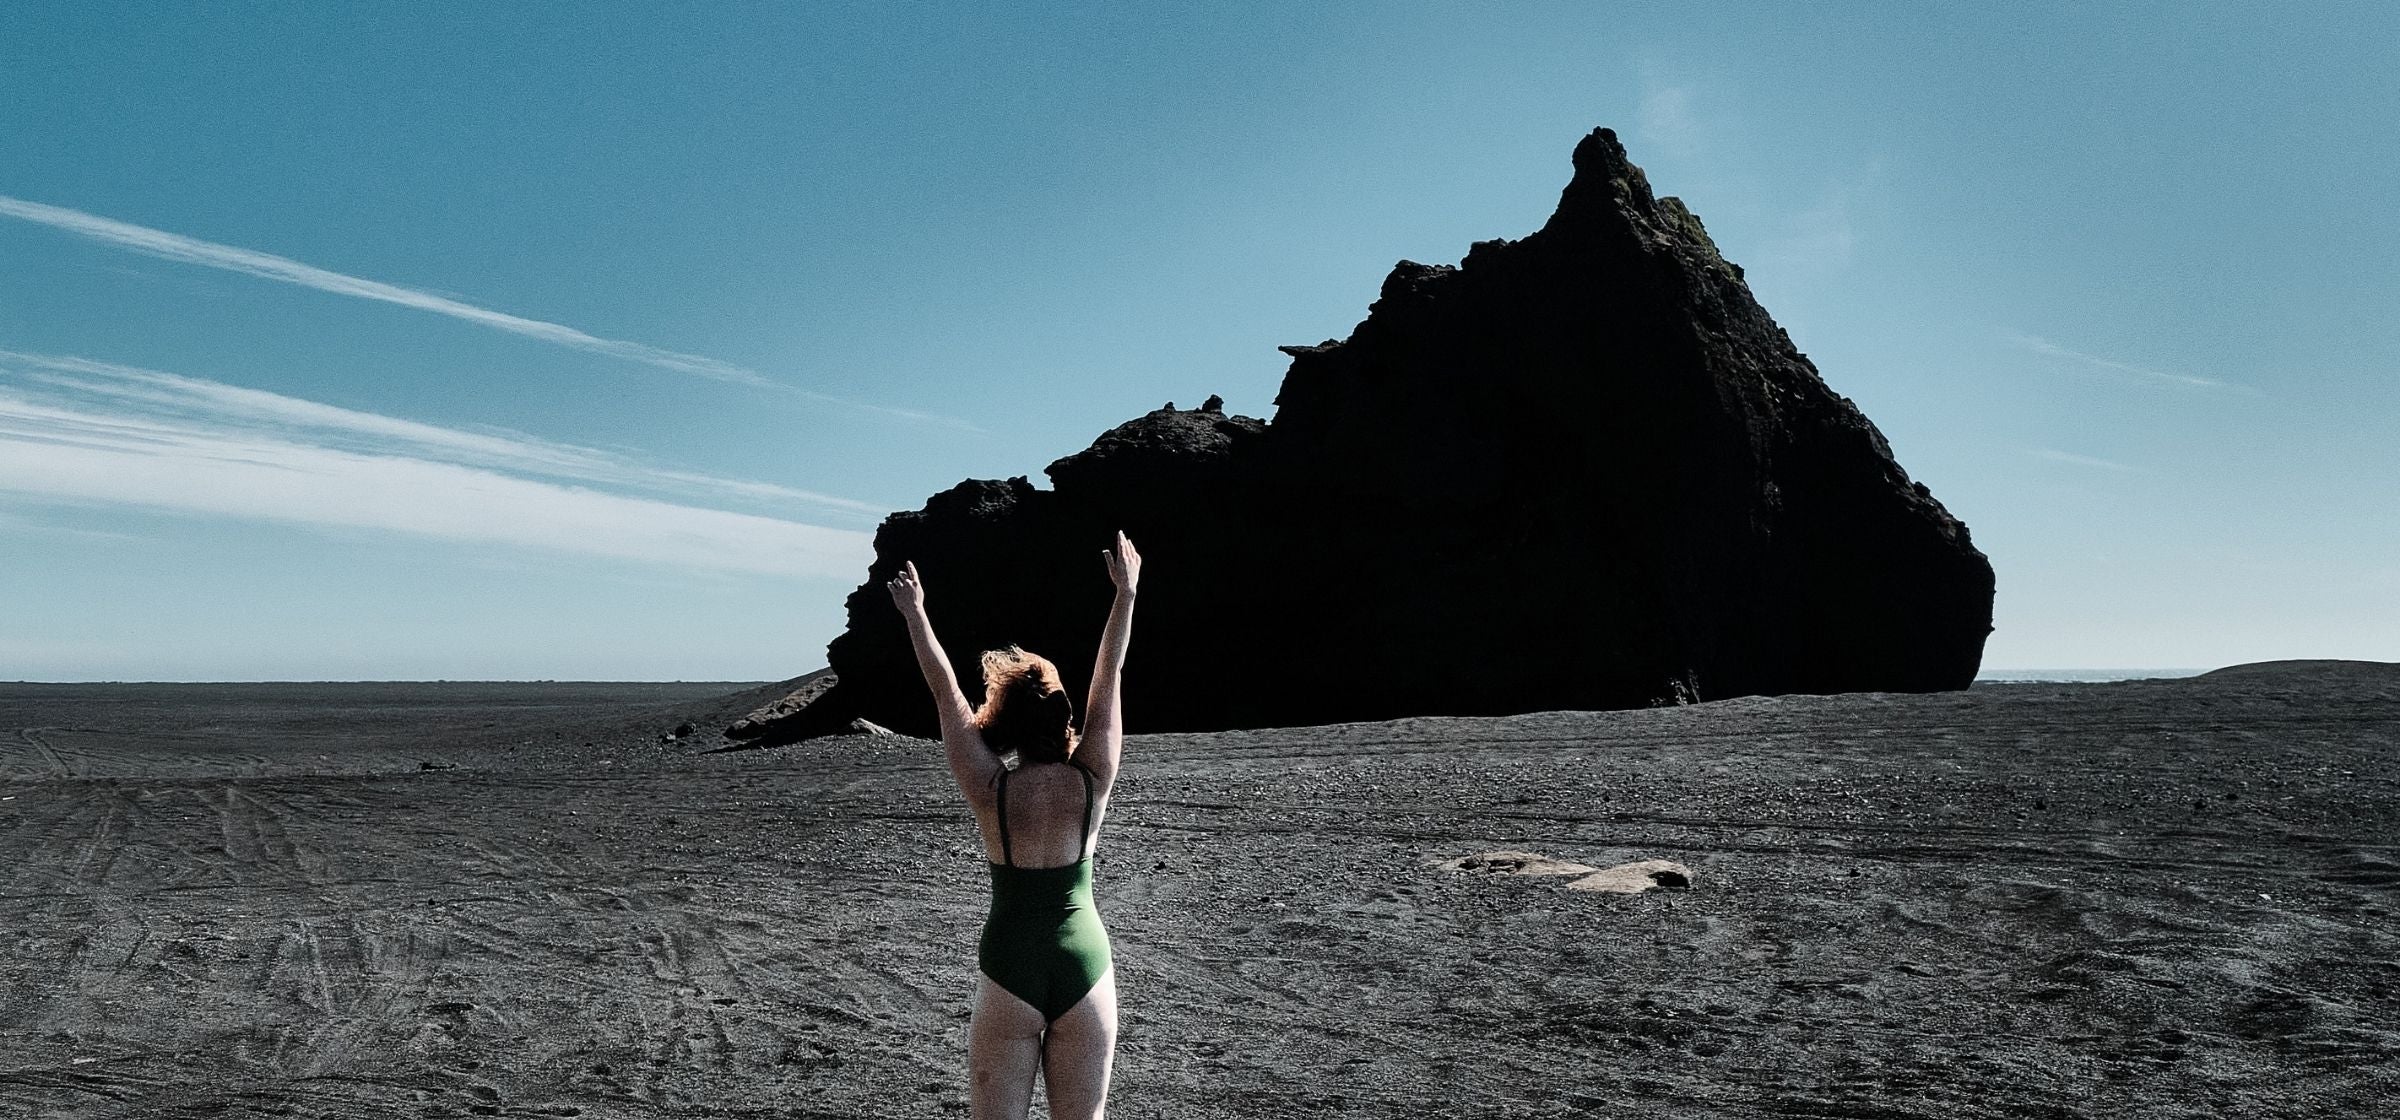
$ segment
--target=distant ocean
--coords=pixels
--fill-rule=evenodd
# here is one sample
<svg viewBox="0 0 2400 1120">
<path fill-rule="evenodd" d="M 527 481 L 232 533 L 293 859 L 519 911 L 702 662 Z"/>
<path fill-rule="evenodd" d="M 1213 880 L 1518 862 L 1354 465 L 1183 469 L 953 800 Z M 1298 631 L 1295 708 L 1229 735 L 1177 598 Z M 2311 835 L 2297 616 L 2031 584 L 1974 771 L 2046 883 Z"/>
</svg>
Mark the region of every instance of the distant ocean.
<svg viewBox="0 0 2400 1120">
<path fill-rule="evenodd" d="M 2196 676 L 2210 670 L 2197 668 L 2158 668 L 2154 669 L 1987 669 L 1979 671 L 1975 682 L 1979 684 L 2056 683 L 2092 683 L 2146 679 L 2160 679 Z"/>
</svg>

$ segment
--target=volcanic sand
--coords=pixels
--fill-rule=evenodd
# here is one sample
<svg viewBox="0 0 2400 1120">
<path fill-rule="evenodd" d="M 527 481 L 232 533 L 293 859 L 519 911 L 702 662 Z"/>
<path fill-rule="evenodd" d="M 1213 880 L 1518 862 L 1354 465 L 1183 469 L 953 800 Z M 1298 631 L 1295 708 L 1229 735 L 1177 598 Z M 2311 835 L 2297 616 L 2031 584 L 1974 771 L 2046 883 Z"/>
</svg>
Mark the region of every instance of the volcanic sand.
<svg viewBox="0 0 2400 1120">
<path fill-rule="evenodd" d="M 2400 1097 L 2400 667 L 2310 662 L 2150 683 L 1985 686 L 1954 694 L 1757 698 L 1648 710 L 1133 738 L 1100 849 L 1097 895 L 1113 934 L 1125 1009 L 1112 1116 L 1194 1118 L 1313 1116 L 2000 1117 L 2366 1116 Z M 987 887 L 981 852 L 933 743 L 868 735 L 720 754 L 718 728 L 790 683 L 724 697 L 731 685 L 0 686 L 0 1117 L 961 1116 L 974 943 Z M 1689 890 L 1570 891 L 1575 877 L 1443 864 L 1503 850 L 1602 869 L 1656 858 L 1691 869 Z"/>
</svg>

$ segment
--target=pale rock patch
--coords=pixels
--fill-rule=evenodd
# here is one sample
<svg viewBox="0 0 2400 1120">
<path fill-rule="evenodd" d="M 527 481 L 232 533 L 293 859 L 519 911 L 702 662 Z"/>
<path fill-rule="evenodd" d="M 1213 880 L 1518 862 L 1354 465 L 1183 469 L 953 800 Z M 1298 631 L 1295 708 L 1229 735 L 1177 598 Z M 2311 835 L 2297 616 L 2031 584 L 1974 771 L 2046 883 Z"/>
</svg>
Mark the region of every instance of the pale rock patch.
<svg viewBox="0 0 2400 1120">
<path fill-rule="evenodd" d="M 1636 894 L 1656 888 L 1688 889 L 1696 877 L 1686 865 L 1666 860 L 1643 860 L 1610 867 L 1567 884 L 1569 890 L 1630 894 Z"/>
<path fill-rule="evenodd" d="M 1511 850 L 1501 850 L 1466 856 L 1440 862 L 1435 865 L 1441 869 L 1530 876 L 1554 876 L 1585 875 L 1599 870 L 1589 865 L 1557 860 L 1536 853 Z"/>
</svg>

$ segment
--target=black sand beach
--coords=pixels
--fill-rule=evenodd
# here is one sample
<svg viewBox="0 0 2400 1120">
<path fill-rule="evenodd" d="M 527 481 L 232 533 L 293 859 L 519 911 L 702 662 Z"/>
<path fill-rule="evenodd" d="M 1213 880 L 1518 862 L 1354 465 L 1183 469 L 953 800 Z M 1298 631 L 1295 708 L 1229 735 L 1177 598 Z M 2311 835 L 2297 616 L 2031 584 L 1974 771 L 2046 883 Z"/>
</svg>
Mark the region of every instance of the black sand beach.
<svg viewBox="0 0 2400 1120">
<path fill-rule="evenodd" d="M 2370 1116 L 2400 1099 L 2400 846 L 2400 666 L 2318 662 L 2251 667 L 2182 680 L 1980 687 L 1962 693 L 1738 699 L 1687 707 L 1136 738 L 1101 849 L 1098 893 L 1115 940 L 1126 1010 L 1112 1116 L 1180 1118 L 1284 1116 L 2023 1117 Z M 931 743 L 867 735 L 730 753 L 716 730 L 776 689 L 724 685 L 0 685 L 0 1056 L 0 1117 L 964 1116 L 964 1037 L 986 879 L 970 826 Z M 1690 867 L 1692 887 L 1625 895 L 1569 890 L 1566 878 L 1436 866 L 1499 849 L 1603 868 L 1655 857 Z"/>
</svg>

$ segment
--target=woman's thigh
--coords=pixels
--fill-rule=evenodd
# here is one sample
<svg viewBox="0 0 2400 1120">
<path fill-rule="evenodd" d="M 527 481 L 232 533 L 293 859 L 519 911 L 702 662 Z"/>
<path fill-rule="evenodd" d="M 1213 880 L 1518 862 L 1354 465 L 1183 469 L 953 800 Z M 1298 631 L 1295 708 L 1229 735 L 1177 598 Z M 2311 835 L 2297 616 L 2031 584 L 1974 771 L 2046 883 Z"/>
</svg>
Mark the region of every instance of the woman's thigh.
<svg viewBox="0 0 2400 1120">
<path fill-rule="evenodd" d="M 987 977 L 978 975 L 978 1001 L 970 1026 L 970 1095 L 974 1120 L 1022 1120 L 1027 1112 L 1042 1059 L 1044 1021 L 1040 1012 Z"/>
<path fill-rule="evenodd" d="M 1050 1026 L 1044 1057 L 1044 1076 L 1053 1120 L 1096 1120 L 1103 1116 L 1111 1074 L 1118 1027 L 1118 1002 L 1113 968 L 1102 975 L 1088 994 Z"/>
</svg>

